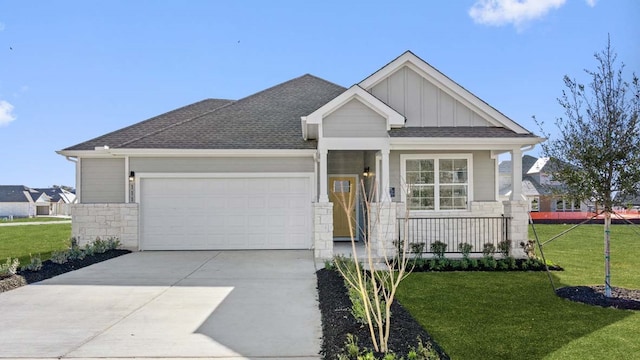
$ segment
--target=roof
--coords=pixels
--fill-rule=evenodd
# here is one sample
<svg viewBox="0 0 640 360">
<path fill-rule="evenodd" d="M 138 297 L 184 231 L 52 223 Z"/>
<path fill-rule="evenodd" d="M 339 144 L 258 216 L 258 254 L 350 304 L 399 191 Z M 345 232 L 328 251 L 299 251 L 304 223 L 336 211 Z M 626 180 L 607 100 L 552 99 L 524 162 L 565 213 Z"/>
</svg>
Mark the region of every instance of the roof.
<svg viewBox="0 0 640 360">
<path fill-rule="evenodd" d="M 43 193 L 48 196 L 51 202 L 58 202 L 62 200 L 66 203 L 72 202 L 72 199 L 69 198 L 69 194 L 75 195 L 74 194 L 63 189 L 58 187 L 52 188 L 38 188 L 32 189 L 41 194 Z"/>
<path fill-rule="evenodd" d="M 391 129 L 389 133 L 391 137 L 449 137 L 456 138 L 460 137 L 471 138 L 512 138 L 517 137 L 528 138 L 526 137 L 537 138 L 537 136 L 531 133 L 525 134 L 519 134 L 511 130 L 501 127 L 491 127 L 478 126 L 474 127 L 408 127 Z"/>
<path fill-rule="evenodd" d="M 33 202 L 33 199 L 29 199 L 29 196 L 32 194 L 38 197 L 38 192 L 25 186 L 21 185 L 0 185 L 0 202 Z"/>
<path fill-rule="evenodd" d="M 316 141 L 306 141 L 302 138 L 300 130 L 300 118 L 314 111 L 345 91 L 345 88 L 314 76 L 307 74 L 283 83 L 236 101 L 217 99 L 208 99 L 161 115 L 131 126 L 68 148 L 64 150 L 91 150 L 106 145 L 112 148 L 148 149 L 316 149 Z"/>
</svg>

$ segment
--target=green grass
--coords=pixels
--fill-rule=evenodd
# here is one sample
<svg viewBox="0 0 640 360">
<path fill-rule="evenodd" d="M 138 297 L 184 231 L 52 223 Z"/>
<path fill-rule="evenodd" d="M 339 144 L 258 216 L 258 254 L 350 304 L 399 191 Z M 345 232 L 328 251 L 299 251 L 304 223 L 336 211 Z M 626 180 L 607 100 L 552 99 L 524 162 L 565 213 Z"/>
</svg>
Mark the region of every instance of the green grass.
<svg viewBox="0 0 640 360">
<path fill-rule="evenodd" d="M 68 221 L 72 220 L 68 218 L 52 217 L 35 217 L 31 218 L 14 218 L 14 219 L 10 221 L 8 220 L 4 220 L 4 218 L 0 218 L 0 224 L 9 223 L 15 223 L 36 222 L 40 222 L 61 221 Z"/>
<path fill-rule="evenodd" d="M 42 261 L 48 259 L 53 251 L 66 249 L 70 244 L 71 228 L 71 224 L 46 224 L 44 225 L 4 226 L 0 227 L 0 261 L 5 262 L 7 257 L 18 257 L 22 265 L 29 261 L 29 254 L 35 255 L 40 254 Z"/>
<path fill-rule="evenodd" d="M 453 359 L 603 359 L 607 358 L 640 359 L 640 312 L 601 308 L 568 301 L 555 296 L 546 274 L 542 272 L 453 272 L 449 273 L 413 273 L 402 284 L 398 293 L 399 300 L 425 328 Z M 565 268 L 564 272 L 552 272 L 556 286 L 603 284 L 602 227 L 589 225 L 550 243 L 544 248 L 546 257 Z M 626 226 L 614 226 L 612 236 L 612 263 L 613 285 L 640 289 L 640 235 Z M 541 240 L 547 239 L 569 227 L 560 225 L 536 225 Z"/>
</svg>

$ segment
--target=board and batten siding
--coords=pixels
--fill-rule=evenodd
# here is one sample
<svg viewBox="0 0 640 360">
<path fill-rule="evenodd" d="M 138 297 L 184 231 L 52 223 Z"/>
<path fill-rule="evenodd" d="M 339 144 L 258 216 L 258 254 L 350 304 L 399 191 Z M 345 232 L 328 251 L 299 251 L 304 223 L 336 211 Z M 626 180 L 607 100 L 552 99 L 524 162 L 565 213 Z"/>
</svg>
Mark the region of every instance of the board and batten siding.
<svg viewBox="0 0 640 360">
<path fill-rule="evenodd" d="M 388 137 L 386 119 L 365 105 L 357 99 L 353 99 L 323 119 L 323 137 Z"/>
<path fill-rule="evenodd" d="M 491 158 L 490 151 L 451 151 L 447 153 L 431 151 L 391 151 L 390 156 L 390 187 L 395 187 L 395 196 L 392 200 L 397 202 L 401 202 L 401 191 L 406 191 L 404 181 L 401 177 L 400 154 L 420 154 L 443 155 L 449 155 L 458 153 L 465 154 L 472 154 L 473 172 L 473 197 L 472 201 L 496 201 L 495 186 L 495 171 L 496 161 Z"/>
<path fill-rule="evenodd" d="M 110 158 L 106 159 L 98 158 L 81 158 L 81 203 L 120 203 L 124 202 L 127 177 L 125 173 L 125 158 Z"/>
<path fill-rule="evenodd" d="M 208 158 L 150 157 L 130 157 L 129 162 L 130 171 L 141 172 L 172 173 L 289 173 L 314 172 L 314 163 L 313 159 L 310 155 L 309 157 L 223 157 Z"/>
<path fill-rule="evenodd" d="M 405 66 L 384 80 L 374 86 L 370 91 L 376 97 L 387 104 L 406 117 L 406 127 L 444 127 L 455 126 L 459 127 L 470 126 L 493 126 L 477 113 L 448 94 L 410 68 Z"/>
</svg>

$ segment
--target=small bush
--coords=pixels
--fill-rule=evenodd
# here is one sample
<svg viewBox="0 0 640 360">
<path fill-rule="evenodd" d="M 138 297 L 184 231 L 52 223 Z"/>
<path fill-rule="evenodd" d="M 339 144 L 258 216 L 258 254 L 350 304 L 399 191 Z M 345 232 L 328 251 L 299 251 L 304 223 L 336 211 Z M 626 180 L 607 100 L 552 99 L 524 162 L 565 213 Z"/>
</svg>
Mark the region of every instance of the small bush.
<svg viewBox="0 0 640 360">
<path fill-rule="evenodd" d="M 30 254 L 30 262 L 24 265 L 20 268 L 22 272 L 23 271 L 27 270 L 32 271 L 39 271 L 42 267 L 42 261 L 40 255 L 32 256 Z"/>
<path fill-rule="evenodd" d="M 83 249 L 76 245 L 77 246 L 72 246 L 68 251 L 67 249 L 67 254 L 68 260 L 82 260 L 85 258 L 86 254 Z"/>
<path fill-rule="evenodd" d="M 487 269 L 494 269 L 497 267 L 497 263 L 496 259 L 491 256 L 485 256 L 480 260 L 483 267 Z"/>
<path fill-rule="evenodd" d="M 20 264 L 20 262 L 18 258 L 13 259 L 9 256 L 4 264 L 0 264 L 0 277 L 7 277 L 12 276 L 16 274 Z"/>
<path fill-rule="evenodd" d="M 117 237 L 110 237 L 106 240 L 107 250 L 113 250 L 118 249 L 121 245 L 121 243 Z"/>
<path fill-rule="evenodd" d="M 69 256 L 68 251 L 53 251 L 51 255 L 50 260 L 54 263 L 59 264 L 63 264 L 69 261 Z"/>
<path fill-rule="evenodd" d="M 447 246 L 447 244 L 443 242 L 439 241 L 436 241 L 430 244 L 430 251 L 433 253 L 436 258 L 440 259 L 444 258 L 444 256 Z"/>
<path fill-rule="evenodd" d="M 493 255 L 495 253 L 496 249 L 494 244 L 492 243 L 486 243 L 483 245 L 483 249 L 482 252 L 485 258 Z"/>
<path fill-rule="evenodd" d="M 505 240 L 499 242 L 497 247 L 499 252 L 505 257 L 507 257 L 510 255 L 511 247 L 511 241 Z"/>
<path fill-rule="evenodd" d="M 471 244 L 464 242 L 463 243 L 459 243 L 458 246 L 459 251 L 461 252 L 464 259 L 468 259 L 471 251 L 473 247 Z"/>
<path fill-rule="evenodd" d="M 108 249 L 107 241 L 104 241 L 99 237 L 98 236 L 92 244 L 93 249 L 94 253 L 103 253 L 107 251 Z"/>
<path fill-rule="evenodd" d="M 425 243 L 421 242 L 414 242 L 416 243 L 411 243 L 409 244 L 411 253 L 418 255 L 418 257 L 421 257 L 423 252 L 426 245 Z"/>
<path fill-rule="evenodd" d="M 86 244 L 84 248 L 82 249 L 84 252 L 86 257 L 87 256 L 93 256 L 96 252 L 96 247 L 92 244 Z"/>
</svg>

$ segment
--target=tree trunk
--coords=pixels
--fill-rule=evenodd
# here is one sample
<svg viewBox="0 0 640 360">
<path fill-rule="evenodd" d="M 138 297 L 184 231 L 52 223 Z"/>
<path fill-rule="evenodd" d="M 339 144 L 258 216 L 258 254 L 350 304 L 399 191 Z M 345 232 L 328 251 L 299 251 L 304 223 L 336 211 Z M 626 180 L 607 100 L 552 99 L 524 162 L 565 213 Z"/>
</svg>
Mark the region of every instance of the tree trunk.
<svg viewBox="0 0 640 360">
<path fill-rule="evenodd" d="M 611 218 L 611 214 L 609 211 L 605 211 L 604 224 L 604 246 L 605 268 L 605 297 L 611 297 L 612 295 L 610 280 L 610 236 Z"/>
</svg>

